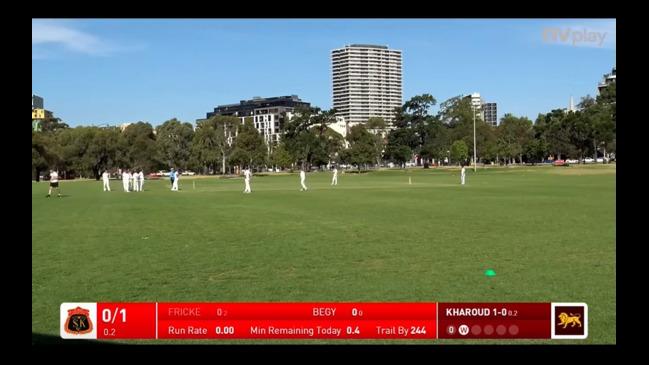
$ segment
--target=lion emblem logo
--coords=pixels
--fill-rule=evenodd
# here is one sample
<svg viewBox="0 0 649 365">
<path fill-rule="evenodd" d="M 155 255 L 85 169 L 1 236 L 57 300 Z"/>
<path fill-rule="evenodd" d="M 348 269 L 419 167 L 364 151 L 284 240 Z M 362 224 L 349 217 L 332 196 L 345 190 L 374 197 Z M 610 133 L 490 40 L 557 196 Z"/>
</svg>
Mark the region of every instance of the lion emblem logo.
<svg viewBox="0 0 649 365">
<path fill-rule="evenodd" d="M 576 314 L 576 315 L 572 313 L 571 312 L 569 316 L 566 312 L 563 312 L 558 315 L 558 317 L 560 321 L 561 322 L 556 325 L 559 326 L 563 326 L 564 330 L 569 325 L 571 325 L 571 327 L 575 327 L 575 324 L 582 328 L 582 325 L 580 319 L 581 318 L 580 314 Z"/>
</svg>

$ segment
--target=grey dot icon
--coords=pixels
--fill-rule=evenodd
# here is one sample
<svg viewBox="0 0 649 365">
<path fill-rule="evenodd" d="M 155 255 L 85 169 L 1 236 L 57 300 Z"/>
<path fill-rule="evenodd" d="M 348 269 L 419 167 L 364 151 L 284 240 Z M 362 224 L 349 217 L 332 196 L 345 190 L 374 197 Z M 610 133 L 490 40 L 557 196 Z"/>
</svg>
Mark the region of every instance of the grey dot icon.
<svg viewBox="0 0 649 365">
<path fill-rule="evenodd" d="M 503 325 L 498 325 L 496 329 L 496 331 L 498 335 L 504 335 L 507 331 L 506 327 Z"/>
<path fill-rule="evenodd" d="M 492 335 L 494 331 L 494 329 L 492 325 L 487 325 L 484 327 L 484 331 L 485 335 Z"/>
<path fill-rule="evenodd" d="M 483 331 L 482 330 L 481 326 L 476 324 L 471 327 L 471 334 L 476 335 L 481 335 L 479 334 Z"/>
<path fill-rule="evenodd" d="M 518 334 L 519 332 L 519 327 L 516 325 L 513 325 L 509 326 L 509 334 L 514 336 Z"/>
</svg>

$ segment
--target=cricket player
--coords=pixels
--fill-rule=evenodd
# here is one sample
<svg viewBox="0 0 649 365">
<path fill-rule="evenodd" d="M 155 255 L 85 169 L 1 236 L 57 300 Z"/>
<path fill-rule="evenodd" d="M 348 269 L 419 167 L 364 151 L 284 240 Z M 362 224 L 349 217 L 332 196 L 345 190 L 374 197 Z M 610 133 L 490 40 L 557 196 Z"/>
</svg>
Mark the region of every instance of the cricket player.
<svg viewBox="0 0 649 365">
<path fill-rule="evenodd" d="M 138 186 L 138 191 L 143 191 L 144 175 L 142 170 L 141 169 L 138 175 L 138 181 L 139 185 Z"/>
<path fill-rule="evenodd" d="M 180 177 L 179 171 L 175 171 L 174 173 L 173 171 L 173 176 L 172 191 L 178 191 L 178 187 L 179 175 Z"/>
<path fill-rule="evenodd" d="M 306 191 L 307 189 L 306 185 L 305 184 L 306 175 L 304 169 L 305 168 L 301 168 L 300 173 L 300 177 L 301 187 L 300 191 Z"/>
<path fill-rule="evenodd" d="M 137 169 L 133 169 L 131 175 L 130 174 L 131 191 L 138 191 L 138 174 Z"/>
<path fill-rule="evenodd" d="M 61 197 L 60 188 L 59 186 L 58 175 L 57 171 L 51 170 L 50 173 L 50 184 L 48 193 L 46 197 L 50 197 L 52 192 L 52 188 L 57 190 L 57 197 Z"/>
<path fill-rule="evenodd" d="M 333 175 L 331 185 L 337 185 L 338 171 L 336 167 L 334 167 L 333 171 Z"/>
<path fill-rule="evenodd" d="M 466 177 L 465 168 L 463 164 L 461 171 L 461 185 L 465 185 L 465 175 Z"/>
<path fill-rule="evenodd" d="M 103 191 L 111 191 L 110 187 L 109 178 L 109 174 L 106 170 L 102 173 L 103 187 Z"/>
<path fill-rule="evenodd" d="M 124 170 L 122 174 L 123 187 L 125 192 L 129 192 L 129 182 L 131 177 L 129 172 L 128 170 Z"/>
<path fill-rule="evenodd" d="M 169 175 L 170 177 L 170 181 L 172 189 L 173 191 L 173 185 L 175 177 L 175 173 L 174 168 L 172 168 Z"/>
<path fill-rule="evenodd" d="M 245 186 L 244 193 L 251 193 L 250 182 L 251 176 L 251 172 L 250 168 L 246 168 L 244 171 L 244 176 Z"/>
</svg>

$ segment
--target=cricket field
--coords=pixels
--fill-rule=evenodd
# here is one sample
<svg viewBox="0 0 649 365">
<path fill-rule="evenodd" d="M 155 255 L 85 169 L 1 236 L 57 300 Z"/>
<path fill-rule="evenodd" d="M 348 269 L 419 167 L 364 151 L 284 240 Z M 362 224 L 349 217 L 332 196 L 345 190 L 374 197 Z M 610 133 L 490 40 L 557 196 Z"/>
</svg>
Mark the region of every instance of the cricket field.
<svg viewBox="0 0 649 365">
<path fill-rule="evenodd" d="M 133 302 L 214 301 L 297 302 L 301 301 L 392 302 L 587 302 L 589 309 L 589 336 L 587 340 L 554 341 L 564 343 L 615 344 L 616 336 L 616 165 L 560 166 L 467 169 L 467 184 L 461 187 L 458 168 L 393 170 L 339 174 L 339 186 L 330 186 L 331 172 L 307 173 L 308 192 L 301 192 L 298 174 L 264 174 L 252 176 L 252 194 L 243 194 L 243 178 L 182 177 L 179 192 L 171 192 L 168 178 L 145 181 L 143 192 L 123 192 L 121 181 L 111 180 L 112 192 L 102 192 L 102 181 L 61 181 L 62 198 L 46 198 L 48 182 L 32 183 L 32 335 L 59 335 L 59 307 L 62 302 Z M 275 343 L 342 343 L 334 341 L 275 341 Z M 358 343 L 404 343 L 400 341 L 364 341 Z M 486 269 L 495 269 L 496 276 L 485 277 Z M 506 343 L 549 343 L 529 340 Z M 166 343 L 162 341 L 134 341 L 130 343 Z M 248 340 L 227 343 L 268 343 Z M 195 341 L 191 343 L 226 343 L 217 341 Z"/>
</svg>

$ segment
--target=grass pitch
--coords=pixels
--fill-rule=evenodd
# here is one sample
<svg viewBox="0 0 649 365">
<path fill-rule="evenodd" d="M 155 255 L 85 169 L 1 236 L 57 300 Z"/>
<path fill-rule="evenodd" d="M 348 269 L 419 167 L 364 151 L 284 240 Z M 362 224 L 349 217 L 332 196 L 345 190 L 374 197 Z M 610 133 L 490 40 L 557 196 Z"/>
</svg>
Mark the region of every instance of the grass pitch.
<svg viewBox="0 0 649 365">
<path fill-rule="evenodd" d="M 307 173 L 308 192 L 301 192 L 298 174 L 253 176 L 251 194 L 243 194 L 243 179 L 181 178 L 179 192 L 171 192 L 168 179 L 145 182 L 144 192 L 123 193 L 120 181 L 111 180 L 112 193 L 102 192 L 102 181 L 63 181 L 61 185 L 64 198 L 46 198 L 47 182 L 32 183 L 32 333 L 59 336 L 59 306 L 61 302 L 144 301 L 418 301 L 586 302 L 589 306 L 589 339 L 570 343 L 616 343 L 616 255 L 616 188 L 615 165 L 592 166 L 509 168 L 467 169 L 467 185 L 460 186 L 458 169 L 430 169 L 377 171 L 363 174 L 339 174 L 339 186 L 330 186 L 331 173 Z M 275 341 L 275 343 L 342 343 L 346 341 Z M 483 272 L 490 267 L 496 271 L 496 277 L 486 277 Z M 400 341 L 357 341 L 364 343 L 405 343 Z M 545 343 L 541 341 L 510 341 L 514 343 Z M 201 343 L 226 343 L 222 341 L 197 341 Z M 227 343 L 256 343 L 252 341 L 231 341 Z"/>
</svg>

